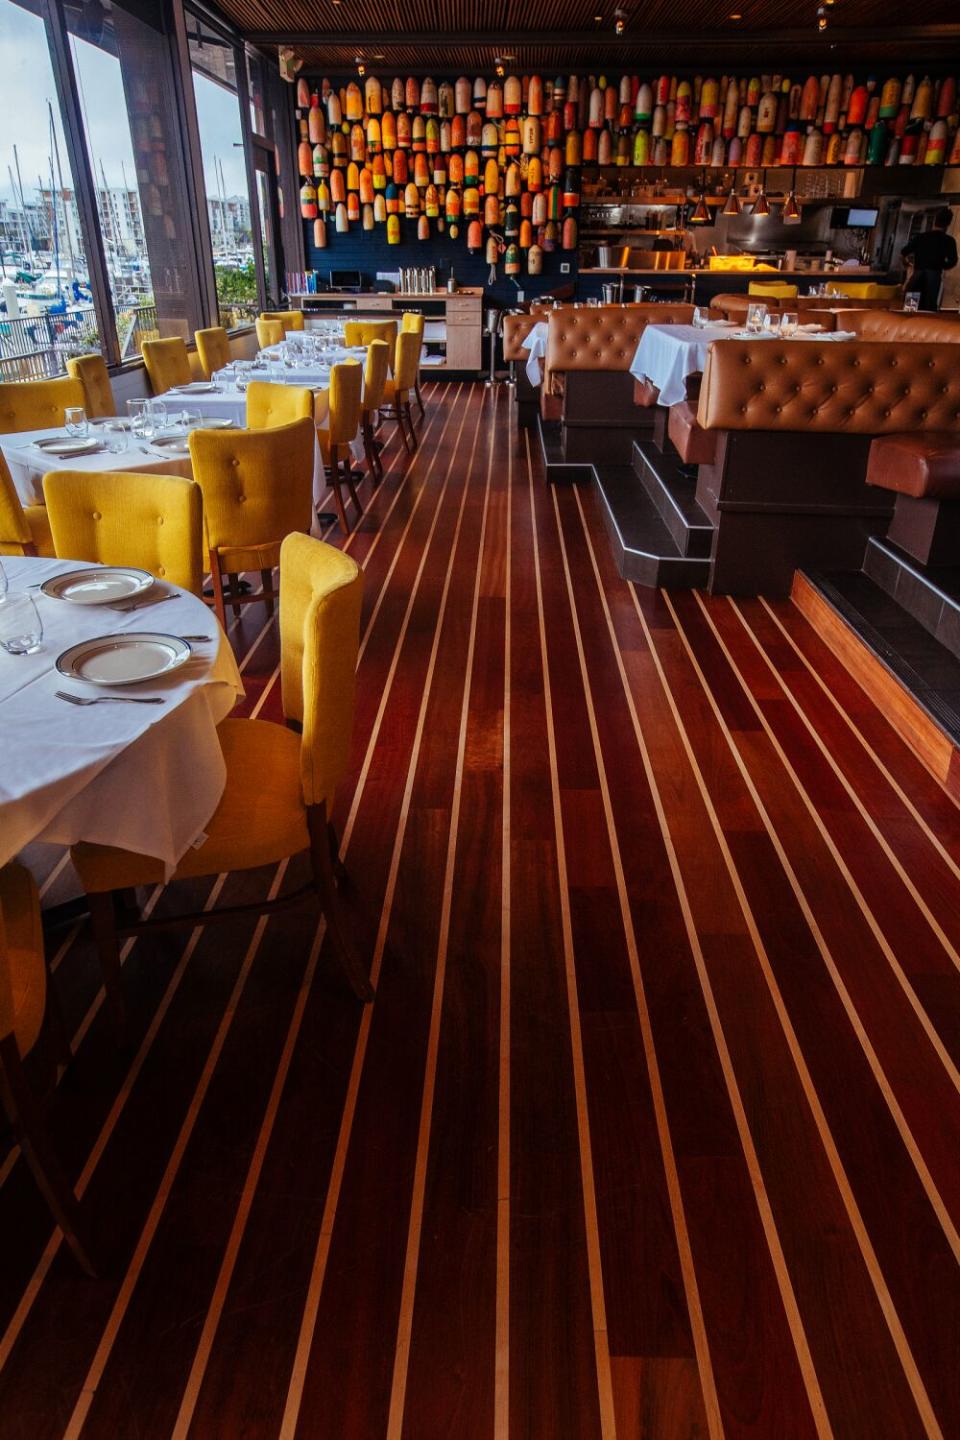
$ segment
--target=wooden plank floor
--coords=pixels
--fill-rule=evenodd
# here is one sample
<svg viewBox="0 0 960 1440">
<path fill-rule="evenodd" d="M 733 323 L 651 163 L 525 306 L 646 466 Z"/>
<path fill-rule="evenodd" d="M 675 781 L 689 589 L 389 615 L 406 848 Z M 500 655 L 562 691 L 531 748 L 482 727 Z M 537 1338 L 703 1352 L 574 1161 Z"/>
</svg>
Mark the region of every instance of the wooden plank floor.
<svg viewBox="0 0 960 1440">
<path fill-rule="evenodd" d="M 140 941 L 125 953 L 134 1024 L 128 1049 L 112 1044 L 90 941 L 80 926 L 61 933 L 52 960 L 77 1053 L 49 1104 L 50 1125 L 110 1264 L 102 1280 L 84 1279 L 50 1227 L 15 1151 L 0 1152 L 0 1440 L 720 1440 L 905 1440 L 960 1437 L 960 813 L 792 605 L 640 591 L 618 579 L 589 489 L 548 487 L 513 421 L 507 390 L 431 383 L 420 453 L 409 463 L 391 432 L 385 480 L 347 544 L 366 572 L 357 716 L 350 772 L 338 798 L 350 920 L 379 992 L 363 1011 L 338 981 L 313 911 Z M 246 713 L 280 720 L 277 629 L 252 607 L 231 632 L 247 681 Z M 189 885 L 197 904 L 263 894 L 297 880 L 297 860 L 276 870 Z M 159 889 L 145 898 L 159 913 L 184 901 Z M 68 878 L 52 865 L 50 899 Z"/>
</svg>

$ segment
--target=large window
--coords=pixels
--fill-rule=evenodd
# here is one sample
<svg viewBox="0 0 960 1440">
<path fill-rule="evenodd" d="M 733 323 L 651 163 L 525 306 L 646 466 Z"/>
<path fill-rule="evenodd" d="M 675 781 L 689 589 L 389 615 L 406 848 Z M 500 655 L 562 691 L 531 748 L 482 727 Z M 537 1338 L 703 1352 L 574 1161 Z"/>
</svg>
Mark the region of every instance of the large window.
<svg viewBox="0 0 960 1440">
<path fill-rule="evenodd" d="M 186 16 L 213 257 L 217 300 L 222 324 L 233 327 L 247 323 L 257 314 L 258 296 L 251 221 L 251 209 L 243 142 L 242 117 L 237 83 L 235 46 L 188 11 Z"/>
<path fill-rule="evenodd" d="M 0 54 L 4 55 L 0 171 L 0 380 L 42 378 L 62 373 L 67 357 L 100 349 L 75 185 L 69 162 L 50 57 L 43 0 L 26 9 L 10 0 L 0 0 Z"/>
<path fill-rule="evenodd" d="M 170 45 L 161 26 L 159 5 L 143 6 L 138 13 L 107 0 L 94 1 L 66 12 L 74 68 L 117 326 L 121 360 L 135 356 L 145 337 L 178 335 L 189 341 L 204 319 L 200 290 L 196 235 L 192 227 L 183 155 L 182 131 L 173 84 Z"/>
</svg>

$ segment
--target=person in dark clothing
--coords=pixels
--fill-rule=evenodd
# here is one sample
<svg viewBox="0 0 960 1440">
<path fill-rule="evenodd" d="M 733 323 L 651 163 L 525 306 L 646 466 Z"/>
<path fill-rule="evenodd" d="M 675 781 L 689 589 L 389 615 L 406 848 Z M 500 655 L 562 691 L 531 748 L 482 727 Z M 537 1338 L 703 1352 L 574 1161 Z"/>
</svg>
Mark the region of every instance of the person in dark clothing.
<svg viewBox="0 0 960 1440">
<path fill-rule="evenodd" d="M 953 237 L 946 233 L 952 217 L 950 208 L 944 207 L 935 214 L 932 228 L 914 236 L 902 250 L 902 257 L 912 263 L 913 268 L 906 285 L 906 292 L 919 294 L 920 309 L 938 311 L 944 271 L 954 268 L 958 262 L 957 244 Z"/>
</svg>

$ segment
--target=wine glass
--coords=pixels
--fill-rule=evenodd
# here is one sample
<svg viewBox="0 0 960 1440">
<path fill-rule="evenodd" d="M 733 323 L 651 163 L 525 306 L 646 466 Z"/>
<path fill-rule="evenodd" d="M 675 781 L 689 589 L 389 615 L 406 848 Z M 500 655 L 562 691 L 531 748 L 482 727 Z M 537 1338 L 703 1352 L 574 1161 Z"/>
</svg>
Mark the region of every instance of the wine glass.
<svg viewBox="0 0 960 1440">
<path fill-rule="evenodd" d="M 0 648 L 12 655 L 23 655 L 37 653 L 42 647 L 43 625 L 33 598 L 26 593 L 9 594 L 0 606 Z"/>
<path fill-rule="evenodd" d="M 68 434 L 76 438 L 84 438 L 88 432 L 88 423 L 85 409 L 81 406 L 67 406 L 64 412 L 65 426 Z"/>
<path fill-rule="evenodd" d="M 694 306 L 692 321 L 694 327 L 700 329 L 705 328 L 707 323 L 707 318 L 705 312 L 698 306 Z"/>
<path fill-rule="evenodd" d="M 798 314 L 791 312 L 784 312 L 781 319 L 780 332 L 781 337 L 786 338 L 791 338 L 796 335 L 798 329 L 799 319 Z"/>
</svg>

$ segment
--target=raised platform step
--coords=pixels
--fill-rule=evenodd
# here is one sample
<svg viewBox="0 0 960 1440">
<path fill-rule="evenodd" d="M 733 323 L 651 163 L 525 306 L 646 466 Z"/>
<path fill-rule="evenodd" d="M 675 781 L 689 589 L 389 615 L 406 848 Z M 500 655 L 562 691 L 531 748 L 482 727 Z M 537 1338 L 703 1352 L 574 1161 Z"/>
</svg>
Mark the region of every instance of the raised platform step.
<svg viewBox="0 0 960 1440">
<path fill-rule="evenodd" d="M 682 555 L 699 558 L 709 558 L 713 544 L 714 526 L 696 501 L 696 480 L 684 473 L 675 451 L 663 452 L 653 440 L 635 442 L 633 449 L 633 468 Z"/>
<path fill-rule="evenodd" d="M 825 575 L 798 571 L 794 578 L 792 600 L 867 693 L 880 706 L 895 729 L 955 799 L 960 800 L 960 660 L 867 574 L 846 572 Z"/>
<path fill-rule="evenodd" d="M 960 567 L 926 567 L 881 536 L 868 541 L 863 567 L 864 573 L 943 646 L 960 660 Z"/>
<path fill-rule="evenodd" d="M 631 465 L 601 465 L 594 468 L 594 480 L 618 569 L 622 577 L 651 587 L 694 588 L 705 586 L 709 576 L 709 557 L 692 557 L 682 552 Z"/>
<path fill-rule="evenodd" d="M 589 483 L 594 477 L 594 464 L 580 461 L 570 462 L 565 459 L 562 445 L 561 428 L 559 422 L 546 421 L 538 414 L 536 418 L 535 434 L 539 439 L 542 458 L 548 483 Z"/>
</svg>

